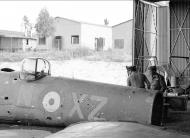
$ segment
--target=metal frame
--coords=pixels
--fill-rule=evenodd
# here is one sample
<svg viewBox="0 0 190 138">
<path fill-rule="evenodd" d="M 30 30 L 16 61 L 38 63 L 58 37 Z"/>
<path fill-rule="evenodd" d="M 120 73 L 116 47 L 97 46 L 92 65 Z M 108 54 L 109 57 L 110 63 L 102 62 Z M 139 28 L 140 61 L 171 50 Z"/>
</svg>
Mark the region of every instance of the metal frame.
<svg viewBox="0 0 190 138">
<path fill-rule="evenodd" d="M 144 1 L 140 0 L 136 0 L 136 4 L 134 18 L 134 29 L 135 31 L 134 38 L 135 36 L 133 45 L 134 50 L 133 55 L 134 53 L 133 61 L 134 59 L 133 64 L 138 64 L 139 57 L 142 56 L 146 56 L 144 57 L 151 56 L 152 56 L 150 52 L 151 51 L 154 49 L 158 50 L 157 49 L 157 40 L 158 36 L 157 25 L 157 19 L 158 5 L 150 4 Z M 152 21 L 153 21 L 154 29 L 156 31 L 147 31 L 146 24 L 149 17 L 151 17 Z M 153 46 L 150 50 L 150 46 L 149 48 L 146 37 L 147 33 L 149 35 L 155 35 L 153 36 L 154 38 Z M 138 70 L 142 72 L 143 72 L 146 67 L 145 67 L 144 63 L 142 63 L 142 67 Z M 140 45 L 138 45 L 139 41 L 140 41 Z M 150 15 L 150 16 L 147 15 L 151 14 Z M 156 51 L 155 51 L 156 53 L 158 52 Z M 137 39 L 138 39 L 140 40 L 136 40 Z M 154 11 L 155 9 L 155 13 Z"/>
<path fill-rule="evenodd" d="M 144 66 L 143 70 L 144 68 L 144 72 L 146 72 L 150 64 L 152 66 L 151 62 L 153 62 L 149 59 L 154 59 L 154 64 L 152 65 L 157 66 L 158 66 L 158 63 L 157 56 L 140 56 L 136 59 L 138 60 L 137 65 L 136 65 L 138 70 L 141 71 L 141 67 L 140 69 L 138 68 L 142 66 L 141 65 L 143 62 L 144 64 L 143 68 Z"/>
<path fill-rule="evenodd" d="M 48 73 L 48 75 L 51 75 L 51 65 L 49 61 L 44 58 L 38 57 L 30 57 L 23 59 L 22 63 L 21 70 L 23 70 L 23 62 L 27 59 L 35 60 L 36 64 L 35 62 L 35 74 L 37 72 L 37 68 L 38 60 L 42 60 L 48 63 L 49 68 Z"/>
<path fill-rule="evenodd" d="M 178 18 L 173 8 L 172 7 L 171 5 L 170 8 L 170 14 L 174 14 L 173 15 L 176 21 L 178 27 L 174 28 L 172 28 L 170 29 L 170 33 L 172 36 L 172 31 L 178 31 L 176 39 L 175 38 L 173 45 L 170 38 L 170 50 L 171 48 L 170 55 L 170 65 L 172 65 L 175 69 L 179 75 L 179 77 L 181 77 L 189 74 L 188 73 L 188 71 L 186 74 L 187 69 L 189 68 L 190 62 L 189 58 L 190 54 L 190 44 L 189 46 L 188 41 L 183 31 L 185 30 L 189 30 L 190 32 L 190 28 L 185 28 L 183 27 L 185 22 L 187 19 L 188 14 L 190 14 L 190 8 L 187 8 L 185 15 L 181 23 L 180 23 Z M 186 45 L 186 46 L 188 53 L 187 57 L 183 55 L 181 56 L 182 55 L 177 55 L 176 57 L 175 52 L 176 47 L 177 49 L 177 43 L 179 39 L 179 38 L 181 35 L 183 39 Z M 174 59 L 185 59 L 186 61 L 186 65 L 182 71 L 181 72 L 177 66 L 174 61 L 176 60 Z"/>
</svg>

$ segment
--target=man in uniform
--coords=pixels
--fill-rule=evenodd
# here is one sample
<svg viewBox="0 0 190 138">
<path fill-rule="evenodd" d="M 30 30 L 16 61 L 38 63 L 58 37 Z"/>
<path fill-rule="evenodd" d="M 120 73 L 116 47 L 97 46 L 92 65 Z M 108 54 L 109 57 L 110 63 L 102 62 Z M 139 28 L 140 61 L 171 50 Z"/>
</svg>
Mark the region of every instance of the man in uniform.
<svg viewBox="0 0 190 138">
<path fill-rule="evenodd" d="M 157 74 L 157 70 L 156 66 L 150 66 L 148 69 L 148 73 L 149 73 L 147 77 L 149 79 L 150 83 L 150 89 L 157 90 L 161 90 L 159 91 L 164 92 L 166 89 L 167 88 L 164 77 L 158 73 Z"/>
<path fill-rule="evenodd" d="M 150 83 L 146 76 L 145 75 L 141 73 L 136 71 L 136 66 L 126 66 L 127 72 L 128 70 L 128 75 L 129 75 L 127 79 L 127 86 L 130 86 L 140 88 L 145 88 L 145 84 L 147 89 L 148 88 L 149 90 L 150 86 Z"/>
</svg>

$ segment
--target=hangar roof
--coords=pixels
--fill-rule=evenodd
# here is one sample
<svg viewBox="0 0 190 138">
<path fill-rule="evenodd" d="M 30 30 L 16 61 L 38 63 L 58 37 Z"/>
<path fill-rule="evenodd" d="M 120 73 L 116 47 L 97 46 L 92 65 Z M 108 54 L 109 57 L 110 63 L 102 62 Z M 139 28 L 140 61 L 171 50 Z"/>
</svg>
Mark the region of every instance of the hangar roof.
<svg viewBox="0 0 190 138">
<path fill-rule="evenodd" d="M 180 2 L 182 1 L 186 2 L 190 1 L 190 0 L 146 0 L 144 1 L 153 2 L 166 1 L 173 1 L 176 2 L 174 1 L 178 2 L 176 1 Z"/>
</svg>

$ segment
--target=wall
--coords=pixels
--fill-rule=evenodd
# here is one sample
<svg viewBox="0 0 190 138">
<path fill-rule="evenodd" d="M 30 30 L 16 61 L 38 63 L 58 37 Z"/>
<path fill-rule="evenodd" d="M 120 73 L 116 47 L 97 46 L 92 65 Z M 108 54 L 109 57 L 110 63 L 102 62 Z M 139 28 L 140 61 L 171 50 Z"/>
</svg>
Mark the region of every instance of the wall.
<svg viewBox="0 0 190 138">
<path fill-rule="evenodd" d="M 12 51 L 17 50 L 22 50 L 22 38 L 15 38 L 5 37 L 1 37 L 0 50 L 4 50 L 9 51 L 14 50 Z"/>
<path fill-rule="evenodd" d="M 82 23 L 81 26 L 81 46 L 86 47 L 87 47 L 94 50 L 95 48 L 95 38 L 103 37 L 105 40 L 105 45 L 103 50 L 108 50 L 106 49 L 112 48 L 112 28 L 110 27 L 98 25 L 89 24 L 85 23 Z"/>
<path fill-rule="evenodd" d="M 130 21 L 127 21 L 123 23 L 116 25 L 112 27 L 112 35 L 113 47 L 112 45 L 113 49 L 115 47 L 114 44 L 114 40 L 117 39 L 123 39 L 124 41 L 124 49 L 126 49 L 125 51 L 129 54 L 133 53 L 132 52 L 132 30 L 133 20 L 128 20 Z"/>
<path fill-rule="evenodd" d="M 54 36 L 51 37 L 52 42 L 53 44 L 53 40 L 55 36 L 62 36 L 62 46 L 63 50 L 65 48 L 74 48 L 80 46 L 81 39 L 81 35 L 80 24 L 81 23 L 73 21 L 68 19 L 60 18 L 55 18 L 54 27 L 55 25 L 55 31 Z M 74 35 L 79 35 L 79 44 L 71 44 L 71 36 Z"/>
</svg>

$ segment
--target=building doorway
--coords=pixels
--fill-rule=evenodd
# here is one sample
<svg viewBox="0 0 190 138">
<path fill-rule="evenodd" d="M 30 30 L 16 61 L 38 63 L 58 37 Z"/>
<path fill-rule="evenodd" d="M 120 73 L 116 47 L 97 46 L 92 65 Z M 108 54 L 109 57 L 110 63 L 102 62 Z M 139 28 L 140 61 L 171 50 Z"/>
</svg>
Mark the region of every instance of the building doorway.
<svg viewBox="0 0 190 138">
<path fill-rule="evenodd" d="M 95 50 L 98 51 L 103 51 L 103 49 L 105 45 L 105 39 L 102 37 L 98 37 L 100 38 L 95 38 Z"/>
<path fill-rule="evenodd" d="M 54 49 L 59 50 L 59 51 L 63 49 L 62 45 L 63 43 L 63 41 L 62 36 L 55 36 L 54 41 Z"/>
</svg>

